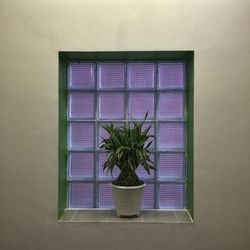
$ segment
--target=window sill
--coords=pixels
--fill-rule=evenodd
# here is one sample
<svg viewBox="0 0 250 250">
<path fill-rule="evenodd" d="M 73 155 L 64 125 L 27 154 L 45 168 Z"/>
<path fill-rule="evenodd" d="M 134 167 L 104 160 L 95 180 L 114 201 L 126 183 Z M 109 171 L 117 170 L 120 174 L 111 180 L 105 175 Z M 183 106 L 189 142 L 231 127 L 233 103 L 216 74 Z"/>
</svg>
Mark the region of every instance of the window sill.
<svg viewBox="0 0 250 250">
<path fill-rule="evenodd" d="M 130 218 L 124 217 L 117 217 L 117 216 L 114 210 L 92 209 L 66 209 L 63 216 L 59 220 L 59 222 L 117 222 L 124 222 L 129 223 L 127 222 L 140 223 L 194 223 L 188 211 L 184 209 L 185 210 L 141 210 L 141 217 L 134 217 Z"/>
</svg>

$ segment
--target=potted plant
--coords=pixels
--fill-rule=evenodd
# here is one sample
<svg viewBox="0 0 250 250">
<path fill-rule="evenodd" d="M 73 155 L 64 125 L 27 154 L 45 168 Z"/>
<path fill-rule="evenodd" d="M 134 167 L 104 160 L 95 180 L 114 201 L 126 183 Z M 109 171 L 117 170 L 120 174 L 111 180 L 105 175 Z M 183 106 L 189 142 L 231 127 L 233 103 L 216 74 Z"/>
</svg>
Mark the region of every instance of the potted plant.
<svg viewBox="0 0 250 250">
<path fill-rule="evenodd" d="M 103 138 L 99 148 L 103 149 L 106 152 L 107 158 L 102 169 L 111 173 L 112 178 L 113 176 L 113 169 L 117 166 L 120 170 L 120 175 L 112 183 L 112 190 L 117 216 L 139 216 L 141 206 L 143 190 L 145 185 L 143 181 L 137 176 L 136 171 L 139 165 L 143 167 L 148 174 L 150 174 L 150 170 L 155 170 L 155 168 L 152 164 L 150 157 L 151 152 L 148 150 L 153 141 L 154 140 L 148 141 L 150 138 L 154 138 L 154 136 L 149 134 L 150 126 L 143 131 L 142 127 L 147 118 L 148 112 L 142 121 L 137 121 L 131 115 L 132 125 L 120 127 L 115 127 L 111 122 L 111 125 L 104 125 L 103 128 L 109 133 L 109 138 L 105 139 Z"/>
</svg>

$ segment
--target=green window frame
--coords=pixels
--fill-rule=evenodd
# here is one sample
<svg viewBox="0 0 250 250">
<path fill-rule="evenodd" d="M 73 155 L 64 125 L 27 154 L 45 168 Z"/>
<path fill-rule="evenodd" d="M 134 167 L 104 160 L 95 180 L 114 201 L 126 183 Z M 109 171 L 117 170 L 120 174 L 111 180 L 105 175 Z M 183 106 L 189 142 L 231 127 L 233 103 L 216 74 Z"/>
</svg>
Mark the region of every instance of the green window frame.
<svg viewBox="0 0 250 250">
<path fill-rule="evenodd" d="M 186 129 L 187 133 L 186 152 L 187 156 L 186 163 L 187 164 L 186 171 L 187 178 L 186 185 L 186 208 L 189 212 L 192 218 L 194 214 L 193 179 L 193 110 L 194 74 L 194 51 L 125 51 L 123 52 L 59 52 L 59 139 L 58 143 L 59 155 L 59 166 L 58 207 L 58 219 L 62 216 L 67 205 L 67 189 L 68 184 L 67 175 L 67 100 L 67 67 L 70 61 L 119 61 L 123 60 L 130 61 L 150 61 L 163 60 L 184 61 L 186 68 L 186 77 L 187 81 L 186 92 L 186 106 L 187 118 Z"/>
</svg>

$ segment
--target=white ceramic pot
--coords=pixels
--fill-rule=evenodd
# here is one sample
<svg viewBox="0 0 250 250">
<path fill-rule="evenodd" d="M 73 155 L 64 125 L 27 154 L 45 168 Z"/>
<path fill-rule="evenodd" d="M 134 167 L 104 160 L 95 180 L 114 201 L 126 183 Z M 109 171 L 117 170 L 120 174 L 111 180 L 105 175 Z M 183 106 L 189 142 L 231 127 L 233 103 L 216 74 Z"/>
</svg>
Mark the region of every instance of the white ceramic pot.
<svg viewBox="0 0 250 250">
<path fill-rule="evenodd" d="M 118 216 L 140 216 L 141 205 L 142 201 L 143 192 L 145 184 L 137 186 L 125 187 L 127 186 L 119 186 L 111 184 L 112 186 L 113 197 L 115 205 L 116 212 Z"/>
</svg>

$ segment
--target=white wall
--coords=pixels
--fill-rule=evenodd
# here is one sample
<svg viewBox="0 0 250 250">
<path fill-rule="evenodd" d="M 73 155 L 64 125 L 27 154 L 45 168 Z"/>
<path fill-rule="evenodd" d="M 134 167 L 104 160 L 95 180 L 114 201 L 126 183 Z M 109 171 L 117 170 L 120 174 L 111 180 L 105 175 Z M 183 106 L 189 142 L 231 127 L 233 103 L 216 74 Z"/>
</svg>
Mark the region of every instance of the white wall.
<svg viewBox="0 0 250 250">
<path fill-rule="evenodd" d="M 0 7 L 0 134 L 0 249 L 44 250 L 79 249 L 150 249 L 235 250 L 250 249 L 250 197 L 249 193 L 250 173 L 250 96 L 250 20 L 249 16 L 250 0 L 185 0 L 150 0 L 144 1 L 120 0 L 87 1 L 81 0 L 0 0 Z M 57 193 L 58 85 L 58 50 L 79 51 L 144 50 L 195 50 L 195 223 L 191 225 L 169 224 L 57 224 Z"/>
</svg>

